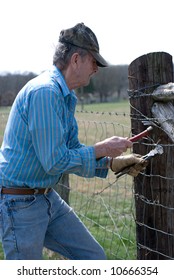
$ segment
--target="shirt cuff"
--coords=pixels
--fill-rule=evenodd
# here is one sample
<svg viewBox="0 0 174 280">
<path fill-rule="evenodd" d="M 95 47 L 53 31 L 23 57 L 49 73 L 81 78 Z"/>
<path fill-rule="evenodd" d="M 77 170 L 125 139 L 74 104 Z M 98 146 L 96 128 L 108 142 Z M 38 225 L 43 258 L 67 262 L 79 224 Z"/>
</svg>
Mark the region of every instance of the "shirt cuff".
<svg viewBox="0 0 174 280">
<path fill-rule="evenodd" d="M 103 178 L 106 178 L 108 174 L 108 170 L 110 167 L 110 159 L 109 157 L 106 157 L 96 160 L 96 165 L 95 176 Z"/>
<path fill-rule="evenodd" d="M 88 145 L 88 147 L 84 147 L 79 149 L 80 154 L 81 152 L 81 156 L 83 163 L 81 168 L 81 172 L 80 176 L 90 178 L 97 176 L 96 177 L 106 178 L 108 174 L 108 170 L 109 166 L 108 166 L 110 159 L 111 158 L 106 157 L 99 159 L 96 160 L 95 155 L 95 150 L 93 146 L 89 147 Z"/>
</svg>

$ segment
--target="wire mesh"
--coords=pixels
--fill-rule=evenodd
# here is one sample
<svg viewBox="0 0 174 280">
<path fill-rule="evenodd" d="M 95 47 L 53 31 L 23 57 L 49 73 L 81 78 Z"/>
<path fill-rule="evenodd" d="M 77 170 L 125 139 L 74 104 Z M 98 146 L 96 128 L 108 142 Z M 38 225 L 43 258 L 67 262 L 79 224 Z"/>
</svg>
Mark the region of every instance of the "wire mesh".
<svg viewBox="0 0 174 280">
<path fill-rule="evenodd" d="M 108 259 L 137 259 L 137 248 L 140 250 L 146 250 L 147 253 L 152 252 L 159 255 L 159 258 L 174 259 L 173 251 L 174 231 L 174 197 L 173 184 L 174 180 L 173 171 L 173 160 L 168 167 L 168 171 L 157 173 L 153 166 L 159 165 L 159 170 L 161 165 L 156 159 L 152 159 L 149 164 L 148 171 L 141 174 L 138 178 L 138 183 L 142 192 L 134 190 L 134 183 L 131 176 L 126 175 L 116 180 L 115 176 L 110 170 L 107 179 L 94 178 L 90 179 L 79 177 L 75 175 L 70 175 L 70 187 L 69 198 L 70 204 L 90 231 L 103 247 L 107 255 Z M 97 142 L 113 135 L 128 137 L 131 135 L 131 119 L 136 118 L 138 122 L 147 118 L 137 110 L 137 116 L 132 116 L 128 113 L 76 111 L 76 117 L 79 128 L 79 138 L 81 142 L 87 145 L 92 145 Z M 148 242 L 151 243 L 155 240 L 155 246 L 144 245 L 143 239 L 147 238 L 145 230 L 137 243 L 136 237 L 136 227 L 145 228 L 151 231 L 153 238 Z M 0 110 L 0 142 L 2 141 L 4 129 L 8 118 L 8 112 Z M 173 145 L 171 142 L 163 145 L 166 163 L 173 150 Z M 142 207 L 139 208 L 142 219 L 140 221 L 136 219 L 135 208 L 135 201 L 140 203 L 143 202 Z M 145 142 L 140 143 L 141 146 L 146 145 L 151 149 L 156 144 L 152 137 L 148 137 Z M 146 196 L 145 182 L 148 178 L 150 196 Z M 151 224 L 146 223 L 148 217 L 151 217 L 151 213 L 157 213 L 153 217 Z M 159 196 L 154 196 L 154 188 L 159 188 Z M 161 226 L 157 225 L 158 218 L 162 219 Z M 153 178 L 158 178 L 157 184 L 154 186 Z M 158 125 L 153 118 L 151 120 L 156 127 Z M 161 185 L 165 183 L 165 189 L 160 190 Z M 165 242 L 162 250 L 160 247 L 161 242 Z M 159 211 L 165 214 L 159 217 Z"/>
<path fill-rule="evenodd" d="M 105 179 L 96 178 L 90 179 L 82 178 L 74 175 L 70 175 L 70 184 L 71 188 L 70 195 L 70 203 L 78 215 L 90 231 L 104 248 L 107 255 L 108 259 L 136 259 L 136 237 L 135 233 L 134 208 L 133 190 L 132 186 L 133 182 L 131 177 L 127 175 L 117 181 L 113 172 L 109 171 L 108 177 Z M 79 128 L 79 138 L 81 142 L 87 145 L 91 145 L 108 137 L 115 135 L 125 137 L 130 136 L 130 115 L 127 113 L 77 111 L 76 116 Z"/>
<path fill-rule="evenodd" d="M 136 259 L 136 241 L 135 234 L 134 209 L 134 204 L 132 188 L 132 179 L 129 175 L 116 181 L 115 176 L 112 172 L 109 172 L 107 179 L 94 178 L 90 179 L 79 177 L 75 175 L 70 175 L 70 191 L 69 196 L 70 204 L 90 231 L 105 249 L 108 259 Z M 122 136 L 126 137 L 130 135 L 130 119 L 129 114 L 124 113 L 100 112 L 85 112 L 77 111 L 76 116 L 79 128 L 79 137 L 81 142 L 87 145 L 92 145 L 96 142 L 114 135 Z M 4 131 L 8 116 L 8 112 L 0 112 L 0 136 L 2 141 Z M 68 186 L 64 186 L 65 190 Z"/>
</svg>

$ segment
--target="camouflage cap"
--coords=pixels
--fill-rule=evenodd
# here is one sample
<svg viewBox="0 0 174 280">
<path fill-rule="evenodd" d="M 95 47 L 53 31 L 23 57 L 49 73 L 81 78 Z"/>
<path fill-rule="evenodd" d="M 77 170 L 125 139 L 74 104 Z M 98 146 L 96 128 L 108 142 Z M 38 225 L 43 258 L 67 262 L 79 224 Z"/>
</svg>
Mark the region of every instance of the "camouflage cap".
<svg viewBox="0 0 174 280">
<path fill-rule="evenodd" d="M 108 65 L 108 64 L 105 60 L 99 53 L 99 45 L 97 39 L 95 35 L 92 31 L 91 29 L 84 25 L 84 23 L 80 23 L 71 28 L 60 31 L 59 42 L 64 43 L 68 43 L 81 48 L 88 50 L 96 60 L 98 66 L 103 67 L 109 66 Z"/>
</svg>

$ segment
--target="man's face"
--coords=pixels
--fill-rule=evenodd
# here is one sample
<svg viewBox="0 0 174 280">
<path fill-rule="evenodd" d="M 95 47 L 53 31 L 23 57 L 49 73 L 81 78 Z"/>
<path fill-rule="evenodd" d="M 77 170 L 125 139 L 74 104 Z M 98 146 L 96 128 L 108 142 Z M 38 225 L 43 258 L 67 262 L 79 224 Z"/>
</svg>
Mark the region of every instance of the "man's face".
<svg viewBox="0 0 174 280">
<path fill-rule="evenodd" d="M 98 71 L 98 67 L 95 59 L 89 52 L 87 55 L 83 57 L 79 56 L 79 67 L 77 73 L 77 78 L 81 88 L 82 85 L 83 86 L 87 86 L 89 84 L 91 76 Z"/>
</svg>

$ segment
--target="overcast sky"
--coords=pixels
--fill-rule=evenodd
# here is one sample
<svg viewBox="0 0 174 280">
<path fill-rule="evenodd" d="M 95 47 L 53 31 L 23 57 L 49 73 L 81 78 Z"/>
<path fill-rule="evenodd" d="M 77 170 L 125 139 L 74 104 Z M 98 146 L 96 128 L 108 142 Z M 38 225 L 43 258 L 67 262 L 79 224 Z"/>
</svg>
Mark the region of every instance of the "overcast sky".
<svg viewBox="0 0 174 280">
<path fill-rule="evenodd" d="M 101 53 L 108 62 L 115 65 L 122 64 L 129 64 L 138 57 L 147 53 L 152 52 L 164 51 L 174 55 L 174 17 L 173 0 L 95 0 L 0 0 L 0 72 L 19 72 L 30 71 L 38 73 L 48 68 L 52 63 L 53 52 L 61 30 L 71 27 L 80 22 L 83 22 L 93 30 L 98 39 Z"/>
</svg>

